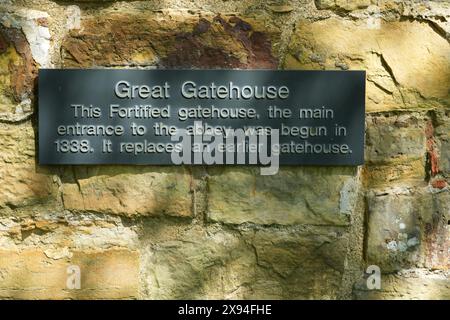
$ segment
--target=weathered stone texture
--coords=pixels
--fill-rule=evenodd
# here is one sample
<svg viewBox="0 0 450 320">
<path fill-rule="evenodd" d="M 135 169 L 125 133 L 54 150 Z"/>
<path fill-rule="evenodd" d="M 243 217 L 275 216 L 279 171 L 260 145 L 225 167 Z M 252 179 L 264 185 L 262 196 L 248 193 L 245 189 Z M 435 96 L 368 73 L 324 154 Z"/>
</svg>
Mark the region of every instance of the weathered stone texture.
<svg viewBox="0 0 450 320">
<path fill-rule="evenodd" d="M 356 170 L 352 168 L 346 168 L 282 167 L 276 175 L 270 176 L 260 176 L 258 168 L 214 168 L 208 169 L 209 176 L 208 183 L 208 218 L 212 221 L 218 221 L 232 224 L 253 223 L 266 225 L 275 224 L 287 225 L 292 224 L 341 225 L 348 225 L 358 198 L 358 179 Z"/>
<path fill-rule="evenodd" d="M 246 298 L 287 299 L 335 299 L 340 295 L 345 267 L 345 259 L 341 259 L 346 255 L 348 245 L 358 246 L 355 238 L 350 244 L 343 234 L 343 230 L 330 228 L 328 229 L 312 228 L 305 230 L 259 230 L 255 232 L 249 232 L 248 236 L 255 250 L 257 267 L 255 283 L 250 286 L 254 295 L 247 295 Z"/>
<path fill-rule="evenodd" d="M 411 185 L 423 183 L 426 176 L 425 163 L 424 157 L 414 160 L 409 159 L 405 160 L 400 159 L 397 161 L 393 161 L 387 164 L 368 164 L 363 167 L 363 181 L 365 186 L 374 188 L 378 187 L 391 185 L 395 183 L 396 185 L 400 184 Z"/>
<path fill-rule="evenodd" d="M 148 243 L 144 250 L 146 254 L 143 261 L 143 284 L 145 288 L 145 295 L 152 299 L 171 299 L 190 298 L 194 299 L 207 298 L 213 298 L 220 299 L 229 294 L 230 298 L 239 294 L 240 287 L 253 280 L 254 255 L 251 249 L 235 234 L 219 230 L 204 230 L 198 227 L 186 228 L 175 226 L 167 222 L 153 223 L 145 228 L 144 241 Z"/>
<path fill-rule="evenodd" d="M 17 207 L 44 202 L 51 199 L 51 197 L 55 192 L 51 177 L 42 170 L 36 167 L 35 150 L 35 138 L 34 131 L 28 122 L 20 125 L 10 125 L 0 123 L 0 179 L 1 183 L 0 194 L 0 208 L 4 206 Z"/>
<path fill-rule="evenodd" d="M 382 115 L 370 115 L 366 116 L 366 133 L 365 160 L 370 163 L 387 163 L 402 160 L 425 159 L 426 153 L 426 136 L 425 131 L 428 119 L 425 115 L 417 113 L 409 114 L 392 115 L 390 116 Z"/>
<path fill-rule="evenodd" d="M 36 210 L 33 215 L 25 215 L 21 217 L 5 217 L 0 218 L 0 246 L 5 249 L 9 249 L 19 251 L 25 248 L 34 248 L 38 247 L 43 249 L 48 256 L 49 252 L 62 254 L 71 250 L 93 250 L 117 248 L 121 248 L 136 249 L 138 240 L 135 228 L 126 226 L 119 217 L 105 216 L 89 214 L 72 213 L 65 211 L 57 213 L 49 212 L 45 209 Z"/>
<path fill-rule="evenodd" d="M 420 269 L 404 270 L 396 274 L 382 276 L 381 281 L 381 290 L 367 290 L 364 286 L 365 280 L 359 285 L 355 291 L 355 298 L 365 300 L 387 300 L 397 299 L 408 300 L 428 300 L 439 299 L 446 300 L 450 299 L 450 275 L 446 272 L 431 272 L 427 270 Z"/>
<path fill-rule="evenodd" d="M 116 13 L 108 13 L 86 18 L 82 20 L 80 29 L 72 30 L 62 45 L 63 63 L 65 67 L 127 66 L 193 67 L 200 68 L 277 68 L 277 61 L 272 52 L 271 38 L 280 33 L 276 28 L 254 18 L 243 18 L 232 15 L 207 15 L 203 17 L 183 12 L 170 12 L 164 13 L 143 14 L 138 12 Z"/>
<path fill-rule="evenodd" d="M 56 213 L 35 209 L 38 213 L 21 217 L 0 217 L 0 294 L 0 298 L 15 299 L 130 299 L 138 297 L 140 260 L 137 248 L 137 235 L 134 229 L 123 224 L 120 218 L 81 214 L 73 214 L 66 212 Z M 70 265 L 80 267 L 81 276 L 80 288 L 76 289 L 66 286 L 70 275 L 67 270 Z"/>
<path fill-rule="evenodd" d="M 9 121 L 20 121 L 30 116 L 32 112 L 32 104 L 34 100 L 34 84 L 37 73 L 37 66 L 48 67 L 49 65 L 50 34 L 47 26 L 49 15 L 45 12 L 21 8 L 5 7 L 0 7 L 0 120 Z"/>
<path fill-rule="evenodd" d="M 136 252 L 127 250 L 117 250 L 73 252 L 71 258 L 65 257 L 49 258 L 46 253 L 39 249 L 31 249 L 20 251 L 2 250 L 0 252 L 0 297 L 10 299 L 127 299 L 137 298 L 138 288 L 138 282 L 139 260 Z M 68 290 L 66 282 L 68 277 L 67 268 L 72 265 L 80 266 L 81 276 L 81 288 Z"/>
<path fill-rule="evenodd" d="M 369 0 L 315 0 L 315 3 L 318 9 L 337 9 L 349 11 L 368 7 L 371 3 L 371 1 Z"/>
<path fill-rule="evenodd" d="M 188 217 L 193 215 L 191 187 L 192 179 L 189 172 L 182 167 L 175 168 L 151 167 L 130 167 L 116 168 L 111 166 L 94 169 L 95 174 L 80 177 L 72 176 L 73 183 L 68 182 L 63 184 L 62 189 L 63 202 L 65 209 L 81 211 L 89 211 L 110 214 L 118 214 L 128 216 L 134 216 L 138 215 L 151 216 L 164 214 L 173 216 Z"/>
<path fill-rule="evenodd" d="M 213 298 L 218 299 L 316 298 L 320 297 L 335 298 L 339 295 L 345 266 L 344 258 L 348 243 L 339 228 L 282 229 L 278 230 L 264 229 L 255 230 L 243 229 L 237 232 L 222 230 L 217 226 L 211 226 L 206 229 L 191 226 L 181 227 L 160 221 L 146 224 L 143 242 L 147 243 L 143 260 L 144 287 L 144 294 L 153 299 L 178 299 L 182 298 L 197 299 Z"/>
<path fill-rule="evenodd" d="M 438 147 L 440 151 L 439 158 L 438 170 L 448 177 L 450 177 L 450 110 L 442 110 L 437 112 L 436 117 L 436 122 L 435 134 L 437 138 Z"/>
<path fill-rule="evenodd" d="M 450 248 L 448 223 L 450 212 L 448 202 L 450 198 L 448 191 L 433 193 L 427 188 L 414 188 L 400 187 L 396 189 L 389 188 L 373 191 L 368 195 L 368 217 L 367 254 L 368 263 L 378 265 L 383 272 L 390 272 L 413 267 L 424 267 L 436 269 L 445 269 L 449 267 L 448 253 Z"/>
<path fill-rule="evenodd" d="M 448 86 L 450 88 L 450 46 L 448 42 L 432 29 L 434 28 L 427 23 L 416 21 L 397 21 L 387 22 L 381 19 L 379 28 L 372 28 L 365 20 L 352 21 L 334 18 L 314 22 L 300 21 L 296 25 L 284 66 L 288 69 L 361 69 L 367 71 L 367 111 L 379 111 L 403 108 L 434 107 L 436 103 L 449 104 Z"/>
<path fill-rule="evenodd" d="M 10 120 L 16 118 L 21 119 L 31 111 L 30 101 L 25 100 L 29 99 L 33 86 L 33 82 L 36 76 L 36 66 L 31 56 L 31 53 L 27 42 L 21 31 L 13 28 L 6 28 L 0 25 L 0 118 Z M 21 106 L 20 104 L 23 98 L 25 102 Z"/>
</svg>

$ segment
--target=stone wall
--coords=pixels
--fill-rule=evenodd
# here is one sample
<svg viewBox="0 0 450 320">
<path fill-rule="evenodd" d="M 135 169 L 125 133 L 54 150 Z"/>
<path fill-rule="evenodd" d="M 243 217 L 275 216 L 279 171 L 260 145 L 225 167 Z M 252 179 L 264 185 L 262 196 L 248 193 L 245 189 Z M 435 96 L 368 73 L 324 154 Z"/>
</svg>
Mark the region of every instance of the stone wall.
<svg viewBox="0 0 450 320">
<path fill-rule="evenodd" d="M 243 0 L 61 1 L 57 0 L 1 0 L 0 13 L 0 298 L 12 299 L 61 298 L 123 298 L 128 299 L 221 298 L 327 299 L 450 298 L 450 94 L 450 3 L 446 1 L 356 0 Z M 367 70 L 365 166 L 355 167 L 285 166 L 274 176 L 260 176 L 256 167 L 38 166 L 36 155 L 37 94 L 36 79 L 38 68 L 94 68 L 238 68 L 343 70 L 360 69 Z M 365 271 L 370 264 L 381 267 L 382 290 L 368 290 Z M 81 289 L 71 290 L 66 287 L 67 266 L 78 265 L 81 271 Z"/>
</svg>

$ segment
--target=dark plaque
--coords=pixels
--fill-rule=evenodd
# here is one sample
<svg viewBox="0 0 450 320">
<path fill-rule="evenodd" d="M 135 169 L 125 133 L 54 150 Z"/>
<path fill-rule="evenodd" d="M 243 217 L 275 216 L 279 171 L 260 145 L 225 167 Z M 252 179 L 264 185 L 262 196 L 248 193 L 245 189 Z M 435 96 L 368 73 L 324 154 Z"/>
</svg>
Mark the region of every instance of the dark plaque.
<svg viewBox="0 0 450 320">
<path fill-rule="evenodd" d="M 267 142 L 269 153 L 277 142 L 280 164 L 299 165 L 359 165 L 363 163 L 364 151 L 365 71 L 310 71 L 223 70 L 39 70 L 39 164 L 151 164 L 168 165 L 173 164 L 173 153 L 177 152 L 180 156 L 189 154 L 180 145 L 187 136 L 192 136 L 191 144 L 200 141 L 202 146 L 209 149 L 209 156 L 198 156 L 192 164 L 227 164 L 232 162 L 220 161 L 221 154 L 226 149 L 217 149 L 220 138 L 232 137 L 236 141 L 244 135 L 245 145 L 240 151 L 246 152 L 252 136 Z M 190 154 L 202 153 L 194 148 Z M 258 159 L 257 164 L 266 164 Z"/>
</svg>

